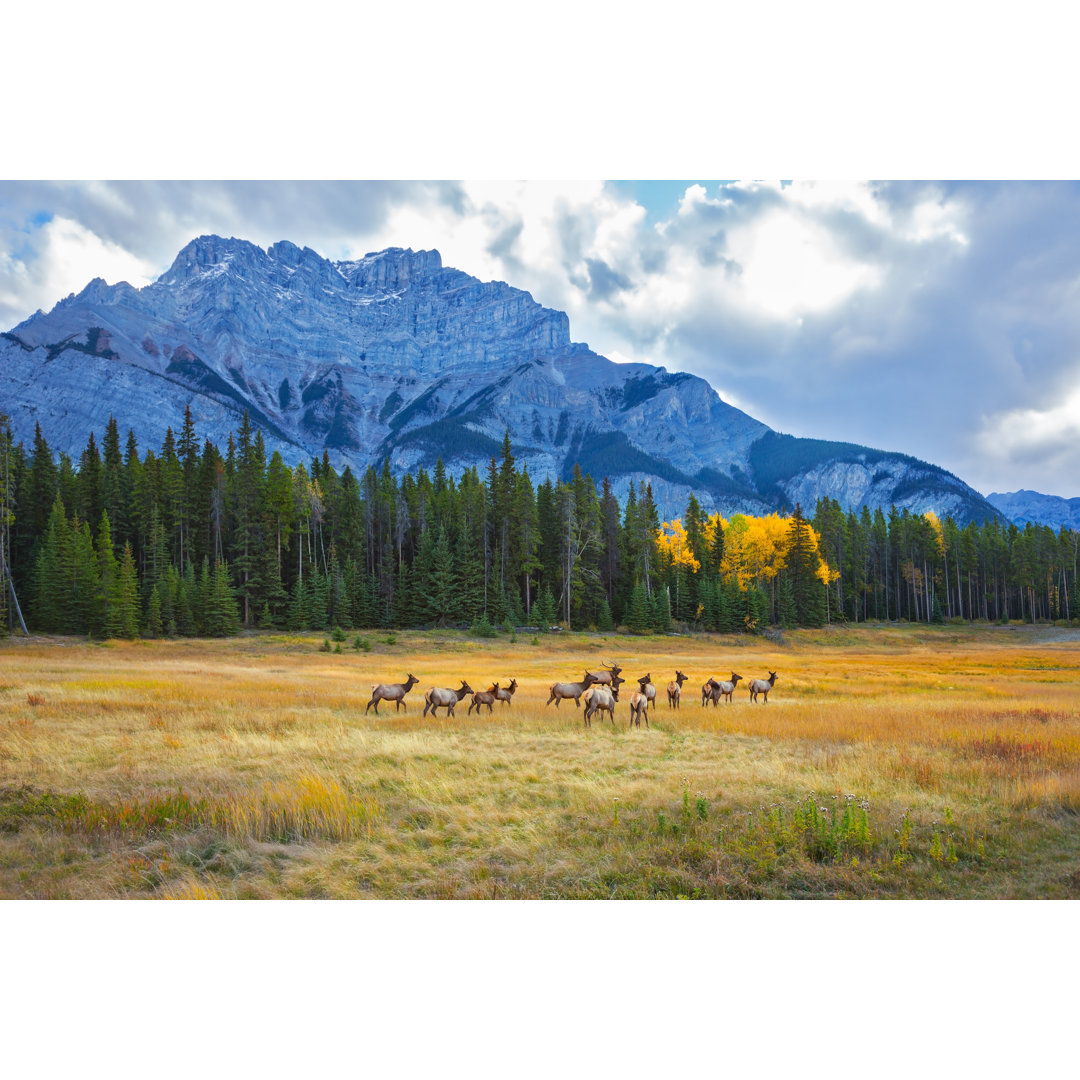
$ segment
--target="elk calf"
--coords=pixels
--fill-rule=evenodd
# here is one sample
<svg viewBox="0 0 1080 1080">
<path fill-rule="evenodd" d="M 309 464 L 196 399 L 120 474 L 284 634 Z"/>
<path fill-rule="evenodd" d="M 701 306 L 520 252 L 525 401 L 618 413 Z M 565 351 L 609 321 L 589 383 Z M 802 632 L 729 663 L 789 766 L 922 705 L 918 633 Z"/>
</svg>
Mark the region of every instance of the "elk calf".
<svg viewBox="0 0 1080 1080">
<path fill-rule="evenodd" d="M 630 726 L 635 726 L 640 727 L 641 719 L 644 717 L 647 729 L 649 727 L 648 714 L 649 700 L 646 694 L 640 691 L 635 691 L 632 695 L 629 702 L 630 714 Z"/>
<path fill-rule="evenodd" d="M 514 677 L 510 682 L 509 687 L 499 689 L 496 683 L 496 699 L 502 701 L 505 705 L 509 706 L 517 687 L 517 681 Z"/>
<path fill-rule="evenodd" d="M 493 711 L 493 702 L 498 698 L 499 690 L 499 684 L 495 683 L 488 690 L 477 692 L 473 694 L 472 702 L 468 708 L 467 715 L 471 715 L 474 707 L 479 715 L 479 708 L 484 704 L 487 704 L 489 708 L 489 713 Z"/>
</svg>

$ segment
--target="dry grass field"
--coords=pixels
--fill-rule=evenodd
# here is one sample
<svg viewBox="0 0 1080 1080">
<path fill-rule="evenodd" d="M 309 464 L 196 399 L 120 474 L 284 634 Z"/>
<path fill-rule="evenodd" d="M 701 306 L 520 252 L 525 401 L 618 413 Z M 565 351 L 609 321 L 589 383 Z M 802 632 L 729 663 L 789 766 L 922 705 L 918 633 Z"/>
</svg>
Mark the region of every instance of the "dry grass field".
<svg viewBox="0 0 1080 1080">
<path fill-rule="evenodd" d="M 477 640 L 458 633 L 367 632 L 364 652 L 345 641 L 341 655 L 320 651 L 321 637 L 266 634 L 228 640 L 90 644 L 72 639 L 12 639 L 0 647 L 0 892 L 4 898 L 429 898 L 1076 897 L 1080 891 L 1080 632 L 1064 628 L 903 626 L 790 632 L 782 640 L 706 637 L 634 638 L 571 634 L 540 638 Z M 630 678 L 650 671 L 658 692 L 649 727 L 629 729 L 625 691 L 613 727 L 597 719 L 587 729 L 572 702 L 544 707 L 550 682 L 574 678 L 612 657 Z M 455 685 L 462 676 L 477 690 L 492 680 L 520 682 L 513 705 L 466 716 L 467 698 L 452 717 L 422 718 L 424 689 Z M 780 675 L 767 704 L 751 705 L 743 683 L 731 705 L 702 708 L 699 688 L 708 675 L 727 678 L 732 669 L 746 677 Z M 408 671 L 420 678 L 401 714 L 385 703 L 365 716 L 372 683 L 403 679 Z M 678 667 L 689 674 L 681 710 L 669 710 L 664 689 Z"/>
</svg>

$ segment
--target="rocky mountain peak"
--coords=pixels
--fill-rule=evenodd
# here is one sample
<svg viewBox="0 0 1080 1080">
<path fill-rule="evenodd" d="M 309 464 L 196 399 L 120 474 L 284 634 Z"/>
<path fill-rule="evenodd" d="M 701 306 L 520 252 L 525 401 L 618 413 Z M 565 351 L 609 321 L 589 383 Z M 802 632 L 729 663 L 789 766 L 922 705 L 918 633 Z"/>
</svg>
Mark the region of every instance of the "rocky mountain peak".
<svg viewBox="0 0 1080 1080">
<path fill-rule="evenodd" d="M 417 251 L 393 247 L 379 252 L 369 253 L 359 260 L 339 263 L 338 268 L 354 288 L 379 292 L 399 292 L 408 286 L 413 280 L 432 276 L 442 270 L 441 254 L 436 250 L 425 250 Z"/>
</svg>

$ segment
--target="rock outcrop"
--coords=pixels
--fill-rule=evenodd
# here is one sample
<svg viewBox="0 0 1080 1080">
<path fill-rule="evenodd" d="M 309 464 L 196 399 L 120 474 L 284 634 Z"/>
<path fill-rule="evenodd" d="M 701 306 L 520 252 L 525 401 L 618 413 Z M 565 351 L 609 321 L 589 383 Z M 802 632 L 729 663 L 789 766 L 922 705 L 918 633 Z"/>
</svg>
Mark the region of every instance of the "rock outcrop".
<svg viewBox="0 0 1080 1080">
<path fill-rule="evenodd" d="M 201 434 L 223 444 L 246 409 L 268 442 L 291 463 L 327 452 L 334 465 L 358 471 L 387 457 L 398 473 L 442 458 L 451 473 L 488 462 L 508 428 L 516 456 L 535 478 L 569 476 L 576 462 L 598 482 L 606 474 L 621 499 L 632 481 L 651 483 L 662 516 L 679 515 L 693 490 L 706 510 L 761 512 L 828 495 L 846 506 L 907 506 L 975 520 L 998 513 L 959 479 L 932 465 L 863 447 L 784 437 L 726 402 L 700 377 L 643 364 L 616 364 L 571 340 L 568 317 L 503 282 L 484 282 L 444 265 L 438 252 L 394 249 L 336 263 L 284 240 L 265 250 L 243 240 L 204 236 L 189 242 L 158 281 L 141 289 L 97 280 L 0 337 L 0 409 L 10 414 L 16 437 L 28 442 L 38 421 L 51 445 L 77 457 L 91 430 L 100 433 L 110 413 L 145 446 L 159 447 L 168 426 L 177 431 L 187 405 Z"/>
</svg>

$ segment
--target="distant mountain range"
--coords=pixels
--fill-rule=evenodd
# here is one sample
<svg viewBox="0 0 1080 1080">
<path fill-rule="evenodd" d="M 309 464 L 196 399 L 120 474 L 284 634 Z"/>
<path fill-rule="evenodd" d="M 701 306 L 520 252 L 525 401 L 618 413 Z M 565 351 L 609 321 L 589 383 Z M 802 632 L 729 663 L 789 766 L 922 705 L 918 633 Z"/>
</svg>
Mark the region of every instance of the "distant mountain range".
<svg viewBox="0 0 1080 1080">
<path fill-rule="evenodd" d="M 1065 498 L 1022 489 L 1012 493 L 992 493 L 986 498 L 1009 520 L 1019 525 L 1029 522 L 1050 526 L 1056 530 L 1064 526 L 1074 530 L 1080 530 L 1080 498 Z"/>
<path fill-rule="evenodd" d="M 166 273 L 143 289 L 98 280 L 0 336 L 0 410 L 10 414 L 16 436 L 29 444 L 37 422 L 51 445 L 78 458 L 92 429 L 100 435 L 110 413 L 124 432 L 132 428 L 141 448 L 160 446 L 168 426 L 177 431 L 189 405 L 199 434 L 223 445 L 246 409 L 272 451 L 278 449 L 290 464 L 327 452 L 334 465 L 359 471 L 388 457 L 395 474 L 442 459 L 451 473 L 489 462 L 508 428 L 516 457 L 535 479 L 569 477 L 576 462 L 597 481 L 607 475 L 621 500 L 632 481 L 651 484 L 662 517 L 680 515 L 692 490 L 707 511 L 762 513 L 801 505 L 811 512 L 818 497 L 828 495 L 849 509 L 901 507 L 980 523 L 1000 511 L 955 475 L 912 457 L 852 444 L 783 436 L 724 401 L 703 378 L 644 364 L 617 364 L 570 340 L 569 319 L 503 282 L 482 282 L 457 269 L 443 268 L 439 252 L 390 249 L 353 261 L 332 262 L 283 240 L 266 250 L 244 240 L 202 236 L 185 246 Z"/>
</svg>

